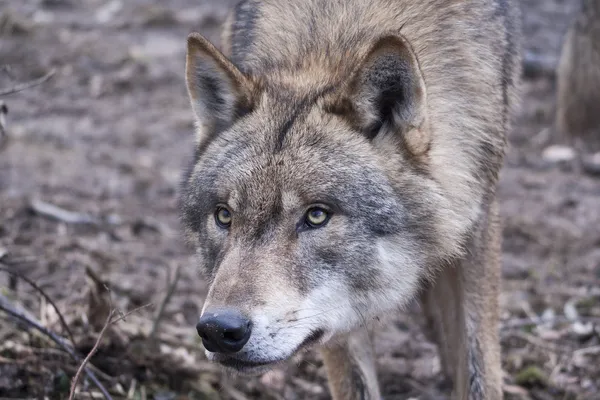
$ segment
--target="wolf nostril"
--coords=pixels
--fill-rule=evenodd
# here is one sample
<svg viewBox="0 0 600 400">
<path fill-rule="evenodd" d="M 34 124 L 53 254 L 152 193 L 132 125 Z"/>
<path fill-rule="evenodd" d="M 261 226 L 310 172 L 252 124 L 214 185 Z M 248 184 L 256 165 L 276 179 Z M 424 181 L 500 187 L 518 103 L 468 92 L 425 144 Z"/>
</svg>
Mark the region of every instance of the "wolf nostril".
<svg viewBox="0 0 600 400">
<path fill-rule="evenodd" d="M 251 324 L 249 320 L 244 328 L 244 326 L 236 327 L 232 329 L 226 329 L 223 333 L 224 339 L 227 340 L 232 341 L 236 341 L 243 340 L 247 333 L 247 332 L 251 330 Z"/>
<path fill-rule="evenodd" d="M 204 313 L 196 327 L 198 333 L 201 338 L 206 349 L 211 352 L 226 353 L 233 353 L 241 350 L 248 341 L 251 333 L 251 321 L 242 315 L 239 311 L 233 310 L 219 310 L 218 312 L 210 311 Z"/>
</svg>

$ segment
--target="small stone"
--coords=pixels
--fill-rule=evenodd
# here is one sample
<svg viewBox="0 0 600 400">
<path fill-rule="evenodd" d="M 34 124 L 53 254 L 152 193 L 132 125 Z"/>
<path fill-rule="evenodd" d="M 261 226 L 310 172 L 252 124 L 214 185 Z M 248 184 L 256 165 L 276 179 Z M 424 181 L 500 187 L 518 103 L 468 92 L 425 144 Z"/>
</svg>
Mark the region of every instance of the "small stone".
<svg viewBox="0 0 600 400">
<path fill-rule="evenodd" d="M 546 323 L 549 323 L 554 321 L 556 317 L 556 314 L 554 310 L 550 308 L 549 308 L 545 310 L 541 316 L 542 321 Z"/>
<path fill-rule="evenodd" d="M 593 383 L 591 379 L 583 379 L 581 382 L 581 387 L 586 390 L 589 389 L 593 388 Z"/>
<path fill-rule="evenodd" d="M 571 321 L 576 321 L 579 317 L 578 311 L 577 310 L 575 306 L 575 302 L 573 300 L 569 300 L 564 306 L 564 313 L 565 317 Z"/>
<path fill-rule="evenodd" d="M 571 329 L 574 334 L 580 339 L 585 340 L 593 336 L 594 332 L 594 325 L 591 323 L 586 323 L 576 322 L 572 324 Z"/>
<path fill-rule="evenodd" d="M 540 328 L 538 334 L 538 335 L 542 340 L 547 341 L 555 341 L 560 340 L 562 336 L 560 332 L 555 330 Z"/>
<path fill-rule="evenodd" d="M 542 158 L 546 161 L 553 164 L 558 163 L 562 163 L 569 162 L 575 159 L 576 153 L 574 149 L 570 147 L 566 146 L 558 145 L 553 145 L 548 147 L 544 150 L 542 154 Z"/>
</svg>

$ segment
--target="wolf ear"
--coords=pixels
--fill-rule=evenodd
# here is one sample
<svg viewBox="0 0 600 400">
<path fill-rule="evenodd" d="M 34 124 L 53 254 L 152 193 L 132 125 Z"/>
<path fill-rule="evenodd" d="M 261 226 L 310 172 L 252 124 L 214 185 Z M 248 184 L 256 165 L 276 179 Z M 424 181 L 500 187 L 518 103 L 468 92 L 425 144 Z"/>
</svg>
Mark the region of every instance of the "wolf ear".
<svg viewBox="0 0 600 400">
<path fill-rule="evenodd" d="M 198 33 L 192 33 L 188 36 L 187 43 L 186 70 L 186 81 L 189 97 L 199 125 L 203 132 L 212 132 L 225 129 L 229 126 L 242 114 L 250 109 L 251 81 L 209 41 Z"/>
<path fill-rule="evenodd" d="M 348 116 L 354 125 L 370 139 L 374 138 L 382 132 L 392 132 L 400 135 L 411 151 L 418 153 L 424 152 L 428 147 L 427 131 L 424 127 L 425 119 L 425 100 L 426 94 L 424 81 L 415 55 L 409 44 L 401 37 L 394 35 L 382 37 L 376 41 L 359 66 L 351 80 L 346 93 L 346 109 L 351 112 Z"/>
</svg>

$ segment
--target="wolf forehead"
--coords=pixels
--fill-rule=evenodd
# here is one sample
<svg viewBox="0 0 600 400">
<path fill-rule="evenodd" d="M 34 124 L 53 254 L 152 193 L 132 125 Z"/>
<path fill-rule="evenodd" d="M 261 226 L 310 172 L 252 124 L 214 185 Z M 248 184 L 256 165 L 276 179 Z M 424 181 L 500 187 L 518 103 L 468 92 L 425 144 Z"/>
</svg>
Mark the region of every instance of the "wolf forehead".
<svg viewBox="0 0 600 400">
<path fill-rule="evenodd" d="M 321 203 L 333 207 L 334 211 L 353 216 L 368 214 L 374 219 L 379 216 L 396 214 L 401 208 L 396 199 L 392 183 L 378 165 L 377 155 L 364 137 L 345 126 L 343 122 L 325 111 L 314 101 L 293 99 L 287 103 L 280 100 L 266 100 L 263 105 L 239 120 L 230 128 L 216 134 L 200 147 L 184 183 L 184 214 L 202 220 L 219 204 L 225 204 L 241 212 L 276 216 L 282 212 L 290 211 L 316 203 Z"/>
</svg>

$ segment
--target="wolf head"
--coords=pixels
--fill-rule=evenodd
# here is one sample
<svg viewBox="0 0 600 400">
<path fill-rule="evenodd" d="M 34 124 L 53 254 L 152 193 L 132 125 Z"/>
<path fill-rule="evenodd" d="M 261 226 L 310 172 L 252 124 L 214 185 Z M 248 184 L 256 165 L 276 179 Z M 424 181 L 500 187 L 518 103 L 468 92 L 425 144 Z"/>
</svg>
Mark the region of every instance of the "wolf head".
<svg viewBox="0 0 600 400">
<path fill-rule="evenodd" d="M 308 62 L 295 71 L 276 70 L 253 74 L 242 71 L 200 35 L 191 34 L 188 39 L 186 70 L 188 92 L 197 120 L 197 139 L 194 162 L 184 180 L 181 201 L 182 218 L 190 241 L 197 250 L 198 264 L 210 279 L 210 288 L 197 328 L 211 359 L 242 372 L 258 371 L 283 360 L 311 344 L 328 342 L 333 336 L 349 332 L 377 316 L 407 304 L 432 266 L 459 254 L 461 239 L 442 191 L 428 172 L 430 134 L 428 129 L 425 86 L 414 51 L 400 35 L 381 36 L 361 52 L 359 63 L 339 64 L 326 70 Z"/>
</svg>

